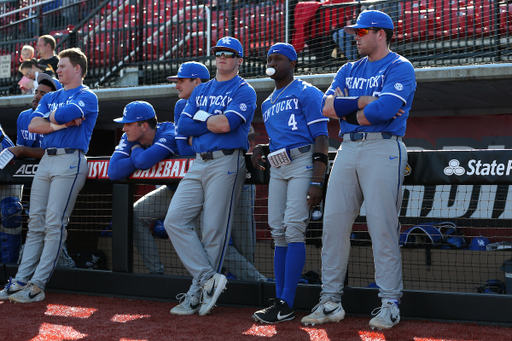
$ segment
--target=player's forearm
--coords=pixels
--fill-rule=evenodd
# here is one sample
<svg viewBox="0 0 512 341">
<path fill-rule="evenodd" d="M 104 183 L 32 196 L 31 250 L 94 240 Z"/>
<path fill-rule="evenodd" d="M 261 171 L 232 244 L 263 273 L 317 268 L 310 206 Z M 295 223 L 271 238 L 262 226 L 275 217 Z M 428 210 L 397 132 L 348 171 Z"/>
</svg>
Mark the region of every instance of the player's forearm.
<svg viewBox="0 0 512 341">
<path fill-rule="evenodd" d="M 129 158 L 123 159 L 114 158 L 114 155 L 109 162 L 108 173 L 108 177 L 113 181 L 117 181 L 129 177 L 132 173 L 136 171 L 136 169 L 133 164 Z"/>
<path fill-rule="evenodd" d="M 42 158 L 44 154 L 44 150 L 41 148 L 33 148 L 25 146 L 17 146 L 9 148 L 17 158 L 31 158 L 40 159 Z"/>
<path fill-rule="evenodd" d="M 75 120 L 75 119 L 83 117 L 83 113 L 77 105 L 73 103 L 64 106 L 59 108 L 53 111 L 50 115 L 50 122 L 57 124 L 64 124 L 71 121 Z"/>
<path fill-rule="evenodd" d="M 42 134 L 49 134 L 61 129 L 65 128 L 65 126 L 57 125 L 41 117 L 36 117 L 31 120 L 31 121 L 28 127 L 29 132 L 33 133 Z"/>
<path fill-rule="evenodd" d="M 328 156 L 328 150 L 329 146 L 328 141 L 328 136 L 321 135 L 315 138 L 314 151 L 314 155 L 321 154 Z M 327 164 L 326 159 L 322 156 L 314 158 L 313 167 L 313 178 L 323 178 Z"/>
<path fill-rule="evenodd" d="M 206 122 L 195 121 L 188 116 L 183 115 L 180 119 L 178 129 L 181 135 L 192 136 L 196 137 L 197 136 L 201 136 L 205 134 L 210 132 L 207 127 Z"/>
<path fill-rule="evenodd" d="M 149 148 L 145 150 L 142 148 L 136 148 L 132 150 L 131 159 L 134 167 L 138 169 L 145 170 L 150 168 L 167 157 L 173 155 L 164 148 L 157 145 L 154 145 Z"/>
<path fill-rule="evenodd" d="M 186 139 L 176 138 L 176 141 L 180 155 L 181 156 L 188 156 L 195 155 L 195 153 L 193 149 L 188 143 L 188 139 Z"/>
<path fill-rule="evenodd" d="M 207 121 L 207 127 L 211 132 L 218 133 L 226 133 L 230 131 L 231 130 L 228 118 L 224 115 L 214 115 L 216 116 L 211 116 Z"/>
</svg>

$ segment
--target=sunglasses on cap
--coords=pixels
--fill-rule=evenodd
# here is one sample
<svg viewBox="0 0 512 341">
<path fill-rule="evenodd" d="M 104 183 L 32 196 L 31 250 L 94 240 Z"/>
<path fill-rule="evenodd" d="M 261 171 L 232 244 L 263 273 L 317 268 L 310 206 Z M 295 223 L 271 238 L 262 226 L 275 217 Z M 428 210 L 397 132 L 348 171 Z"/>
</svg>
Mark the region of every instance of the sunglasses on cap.
<svg viewBox="0 0 512 341">
<path fill-rule="evenodd" d="M 380 28 L 373 27 L 369 28 L 361 28 L 355 29 L 355 34 L 361 37 L 367 35 L 371 31 L 377 32 L 382 29 Z"/>
<path fill-rule="evenodd" d="M 217 58 L 221 58 L 223 55 L 226 58 L 231 58 L 240 57 L 237 53 L 230 51 L 218 51 L 214 53 Z"/>
</svg>

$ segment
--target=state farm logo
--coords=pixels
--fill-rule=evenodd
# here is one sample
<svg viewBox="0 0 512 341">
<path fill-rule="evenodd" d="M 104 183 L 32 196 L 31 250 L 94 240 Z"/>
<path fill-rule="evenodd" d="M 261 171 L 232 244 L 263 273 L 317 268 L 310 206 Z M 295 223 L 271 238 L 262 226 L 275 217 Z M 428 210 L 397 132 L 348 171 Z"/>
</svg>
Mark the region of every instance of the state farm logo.
<svg viewBox="0 0 512 341">
<path fill-rule="evenodd" d="M 467 170 L 461 166 L 459 160 L 453 159 L 449 161 L 448 167 L 444 167 L 444 174 L 448 176 L 454 175 L 461 176 L 465 174 L 471 176 L 471 175 L 482 176 L 509 176 L 512 172 L 512 160 L 508 160 L 507 163 L 498 163 L 495 159 L 491 162 L 484 162 L 481 160 L 477 160 L 473 159 L 469 160 L 467 166 Z"/>
<path fill-rule="evenodd" d="M 464 175 L 465 171 L 466 170 L 462 167 L 460 167 L 460 163 L 457 159 L 453 159 L 449 161 L 449 163 L 448 167 L 444 168 L 444 174 L 448 176 L 450 176 L 454 174 L 458 176 Z"/>
</svg>

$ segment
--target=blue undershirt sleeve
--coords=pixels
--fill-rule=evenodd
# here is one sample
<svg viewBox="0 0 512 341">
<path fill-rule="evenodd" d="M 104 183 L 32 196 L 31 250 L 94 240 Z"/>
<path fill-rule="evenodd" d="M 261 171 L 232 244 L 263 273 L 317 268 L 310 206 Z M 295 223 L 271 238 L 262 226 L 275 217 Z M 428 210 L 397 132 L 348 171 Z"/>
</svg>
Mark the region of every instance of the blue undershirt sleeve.
<svg viewBox="0 0 512 341">
<path fill-rule="evenodd" d="M 169 150 L 165 148 L 158 145 L 153 145 L 145 150 L 142 148 L 136 148 L 132 150 L 131 157 L 133 164 L 137 169 L 144 170 L 148 169 L 152 167 L 159 162 L 172 154 Z"/>
<path fill-rule="evenodd" d="M 109 162 L 108 171 L 108 177 L 113 181 L 117 181 L 129 177 L 132 173 L 136 171 L 136 168 L 133 164 L 131 158 L 121 153 L 114 153 L 111 158 Z"/>
<path fill-rule="evenodd" d="M 372 125 L 376 125 L 387 121 L 391 119 L 396 115 L 398 111 L 405 104 L 402 100 L 395 96 L 385 95 L 387 96 L 382 96 L 377 100 L 367 105 L 364 109 L 364 114 L 366 118 Z"/>
<path fill-rule="evenodd" d="M 187 115 L 182 115 L 179 121 L 178 128 L 179 133 L 186 136 L 200 136 L 210 132 L 207 127 L 206 122 L 196 121 Z"/>
</svg>

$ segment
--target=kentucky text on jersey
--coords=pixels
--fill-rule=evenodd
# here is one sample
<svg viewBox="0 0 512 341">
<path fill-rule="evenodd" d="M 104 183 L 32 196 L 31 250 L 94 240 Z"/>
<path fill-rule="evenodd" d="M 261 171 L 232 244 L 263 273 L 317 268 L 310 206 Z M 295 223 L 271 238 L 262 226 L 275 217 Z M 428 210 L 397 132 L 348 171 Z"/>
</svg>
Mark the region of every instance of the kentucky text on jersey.
<svg viewBox="0 0 512 341">
<path fill-rule="evenodd" d="M 284 100 L 273 105 L 267 110 L 263 113 L 263 119 L 265 123 L 269 117 L 280 112 L 291 110 L 298 110 L 299 108 L 299 101 L 297 98 L 294 98 L 290 99 Z"/>
<path fill-rule="evenodd" d="M 196 97 L 196 105 L 199 106 L 211 106 L 213 105 L 226 107 L 232 100 L 234 99 L 226 95 L 225 96 L 219 95 L 221 96 L 205 96 L 201 95 L 201 96 Z M 208 103 L 208 99 L 210 103 L 209 105 Z"/>
<path fill-rule="evenodd" d="M 379 75 L 372 77 L 368 78 L 358 77 L 347 77 L 346 80 L 346 85 L 347 89 L 368 89 L 382 87 L 384 83 L 384 75 Z"/>
<path fill-rule="evenodd" d="M 28 130 L 22 129 L 20 131 L 22 135 L 23 139 L 27 140 L 28 141 L 35 141 L 40 135 L 41 134 L 34 133 L 30 133 Z"/>
</svg>

